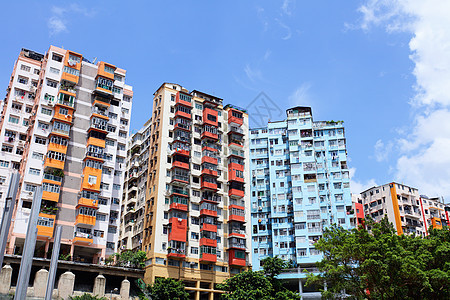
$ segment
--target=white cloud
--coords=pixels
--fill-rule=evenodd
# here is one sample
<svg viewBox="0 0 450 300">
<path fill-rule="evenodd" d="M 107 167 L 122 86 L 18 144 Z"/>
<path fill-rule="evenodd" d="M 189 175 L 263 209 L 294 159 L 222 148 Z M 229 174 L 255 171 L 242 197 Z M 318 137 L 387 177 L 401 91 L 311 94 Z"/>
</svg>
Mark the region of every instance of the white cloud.
<svg viewBox="0 0 450 300">
<path fill-rule="evenodd" d="M 275 19 L 278 23 L 280 26 L 280 27 L 284 29 L 286 33 L 285 34 L 281 39 L 285 40 L 289 40 L 292 36 L 292 32 L 291 28 L 284 23 L 280 20 L 279 19 Z"/>
<path fill-rule="evenodd" d="M 297 106 L 308 106 L 312 107 L 312 101 L 310 91 L 311 87 L 311 83 L 309 82 L 304 82 L 288 97 L 289 101 L 292 107 Z"/>
<path fill-rule="evenodd" d="M 65 23 L 61 18 L 54 16 L 48 20 L 48 25 L 50 32 L 51 35 L 54 35 L 63 32 L 67 31 L 67 28 Z"/>
<path fill-rule="evenodd" d="M 253 82 L 258 81 L 262 81 L 263 79 L 262 73 L 260 69 L 251 67 L 250 64 L 246 64 L 244 71 L 248 78 Z"/>
<path fill-rule="evenodd" d="M 355 179 L 356 168 L 351 168 L 349 169 L 350 177 L 350 185 L 351 193 L 354 194 L 359 194 L 363 191 L 375 186 L 377 186 L 375 179 L 370 179 L 364 182 L 359 181 Z"/>
<path fill-rule="evenodd" d="M 295 6 L 295 0 L 284 0 L 281 7 L 282 13 L 289 16 L 292 15 L 293 6 Z"/>
<path fill-rule="evenodd" d="M 386 144 L 380 139 L 375 143 L 374 148 L 374 154 L 376 161 L 380 162 L 385 161 L 386 161 L 393 147 L 393 143 L 391 142 L 389 142 Z"/>
<path fill-rule="evenodd" d="M 450 83 L 450 17 L 450 1 L 440 0 L 369 0 L 358 9 L 363 14 L 360 26 L 363 30 L 370 30 L 371 26 L 382 26 L 390 33 L 398 31 L 411 33 L 412 37 L 409 43 L 411 53 L 410 58 L 414 64 L 414 69 L 412 73 L 417 81 L 413 87 L 415 94 L 411 102 L 411 107 L 415 115 L 414 121 L 407 132 L 406 136 L 398 140 L 398 149 L 400 156 L 396 165 L 396 180 L 418 187 L 423 194 L 450 196 L 450 184 L 448 180 L 450 173 L 450 94 L 448 90 Z"/>
<path fill-rule="evenodd" d="M 68 32 L 67 24 L 68 22 L 68 16 L 79 15 L 86 17 L 92 17 L 96 14 L 95 10 L 89 10 L 76 4 L 72 4 L 66 7 L 60 7 L 54 6 L 51 8 L 52 16 L 48 20 L 47 24 L 51 35 L 58 34 L 64 32 Z"/>
</svg>

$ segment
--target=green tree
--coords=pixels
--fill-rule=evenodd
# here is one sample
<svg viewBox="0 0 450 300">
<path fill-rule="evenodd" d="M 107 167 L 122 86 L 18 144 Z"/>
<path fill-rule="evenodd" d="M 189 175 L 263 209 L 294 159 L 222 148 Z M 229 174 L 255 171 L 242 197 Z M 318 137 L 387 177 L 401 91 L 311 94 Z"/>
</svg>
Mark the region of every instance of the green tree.
<svg viewBox="0 0 450 300">
<path fill-rule="evenodd" d="M 101 297 L 96 295 L 94 296 L 90 294 L 84 293 L 83 295 L 79 296 L 69 296 L 69 299 L 72 300 L 107 300 L 107 298 L 105 297 Z"/>
<path fill-rule="evenodd" d="M 145 300 L 149 299 L 144 295 L 146 294 L 151 295 L 152 300 L 189 300 L 189 294 L 185 290 L 183 283 L 172 278 L 156 278 L 154 283 L 151 285 L 147 285 L 145 289 L 147 289 L 138 297 Z"/>
<path fill-rule="evenodd" d="M 228 279 L 217 287 L 227 293 L 222 294 L 222 299 L 231 300 L 272 300 L 273 289 L 272 285 L 269 279 L 260 271 L 253 271 L 249 270 L 238 274 Z"/>
<path fill-rule="evenodd" d="M 307 284 L 327 285 L 327 290 L 322 290 L 323 297 L 329 299 L 338 299 L 350 296 L 350 299 L 449 299 L 450 291 L 450 230 L 430 230 L 430 235 L 426 237 L 404 235 L 398 236 L 392 224 L 385 218 L 377 224 L 371 220 L 366 221 L 367 229 L 363 228 L 347 230 L 337 226 L 333 226 L 325 230 L 322 238 L 315 244 L 315 248 L 323 252 L 324 258 L 317 265 L 321 274 L 308 274 Z M 348 295 L 342 295 L 343 290 Z"/>
<path fill-rule="evenodd" d="M 142 268 L 145 266 L 146 254 L 144 251 L 137 251 L 127 250 L 120 253 L 116 253 L 115 256 L 115 264 L 116 266 L 127 267 Z"/>
<path fill-rule="evenodd" d="M 220 285 L 218 288 L 228 292 L 222 295 L 222 298 L 228 300 L 255 300 L 264 299 L 289 300 L 300 299 L 299 295 L 286 289 L 283 285 L 281 280 L 276 278 L 281 272 L 289 266 L 289 263 L 277 257 L 269 257 L 262 260 L 263 271 L 245 271 L 230 278 Z"/>
</svg>

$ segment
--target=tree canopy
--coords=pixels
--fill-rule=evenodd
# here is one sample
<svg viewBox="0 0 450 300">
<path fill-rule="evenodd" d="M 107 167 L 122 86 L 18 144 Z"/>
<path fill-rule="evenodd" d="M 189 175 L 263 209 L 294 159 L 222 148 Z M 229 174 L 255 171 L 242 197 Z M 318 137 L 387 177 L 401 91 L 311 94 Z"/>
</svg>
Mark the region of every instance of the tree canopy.
<svg viewBox="0 0 450 300">
<path fill-rule="evenodd" d="M 139 298 L 146 300 L 150 299 L 145 295 L 150 295 L 152 300 L 189 300 L 189 294 L 185 290 L 185 288 L 182 282 L 171 278 L 156 278 L 154 283 L 151 285 L 146 285 Z"/>
<path fill-rule="evenodd" d="M 289 264 L 277 257 L 272 258 L 270 257 L 261 261 L 263 266 L 263 271 L 253 271 L 249 270 L 238 274 L 228 279 L 218 286 L 219 288 L 227 292 L 222 295 L 222 299 L 231 300 L 270 300 L 274 299 L 279 300 L 292 300 L 300 299 L 299 295 L 284 288 L 280 280 L 276 278 Z"/>
<path fill-rule="evenodd" d="M 138 251 L 126 250 L 120 253 L 116 253 L 108 259 L 107 259 L 106 263 L 109 264 L 114 264 L 112 265 L 123 267 L 142 268 L 145 266 L 146 254 L 144 251 Z M 114 263 L 114 259 L 115 257 L 115 261 Z"/>
<path fill-rule="evenodd" d="M 366 221 L 367 229 L 361 227 L 357 229 L 346 230 L 336 225 L 324 230 L 323 237 L 315 244 L 315 248 L 323 252 L 324 257 L 317 265 L 321 274 L 309 274 L 307 284 L 327 285 L 327 289 L 322 291 L 323 298 L 336 299 L 347 297 L 351 299 L 449 299 L 450 291 L 450 231 L 431 229 L 427 237 L 404 235 L 397 235 L 393 226 L 386 218 L 377 224 L 371 220 Z"/>
</svg>

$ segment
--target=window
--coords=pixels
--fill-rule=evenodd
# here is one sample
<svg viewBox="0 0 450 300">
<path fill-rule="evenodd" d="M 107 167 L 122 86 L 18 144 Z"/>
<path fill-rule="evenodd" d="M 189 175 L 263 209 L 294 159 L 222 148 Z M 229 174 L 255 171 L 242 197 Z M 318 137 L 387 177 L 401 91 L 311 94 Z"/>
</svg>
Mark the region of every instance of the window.
<svg viewBox="0 0 450 300">
<path fill-rule="evenodd" d="M 106 139 L 105 144 L 108 146 L 114 146 L 115 145 L 115 141 L 114 140 Z"/>
<path fill-rule="evenodd" d="M 126 138 L 127 137 L 127 133 L 123 131 L 119 131 L 119 137 Z"/>
<path fill-rule="evenodd" d="M 22 64 L 20 68 L 22 70 L 28 72 L 30 72 L 31 68 L 32 67 L 28 66 Z"/>
<path fill-rule="evenodd" d="M 115 74 L 114 73 L 114 78 L 117 82 L 118 81 L 122 82 L 123 81 L 123 77 L 119 75 Z"/>
<path fill-rule="evenodd" d="M 191 239 L 196 240 L 200 239 L 199 238 L 199 233 L 191 232 Z"/>
<path fill-rule="evenodd" d="M 1 160 L 0 161 L 0 167 L 7 167 L 5 168 L 9 167 L 9 162 Z"/>
<path fill-rule="evenodd" d="M 121 189 L 121 185 L 119 184 L 113 184 L 113 189 L 116 190 L 120 190 Z"/>
<path fill-rule="evenodd" d="M 97 214 L 96 219 L 100 221 L 104 221 L 106 220 L 106 216 L 108 215 L 104 214 Z"/>
<path fill-rule="evenodd" d="M 14 124 L 18 124 L 19 122 L 19 117 L 17 117 L 10 115 L 9 118 L 9 122 Z"/>
<path fill-rule="evenodd" d="M 29 174 L 34 175 L 40 175 L 40 171 L 39 169 L 31 168 L 29 170 Z"/>
<path fill-rule="evenodd" d="M 121 94 L 122 93 L 122 89 L 118 87 L 114 86 L 113 87 L 112 89 L 113 93 Z"/>
<path fill-rule="evenodd" d="M 59 74 L 60 70 L 56 68 L 50 67 L 50 73 L 57 74 Z"/>
<path fill-rule="evenodd" d="M 67 108 L 60 108 L 59 110 L 59 114 L 65 115 L 69 115 L 67 114 L 69 113 Z"/>
<path fill-rule="evenodd" d="M 112 119 L 117 119 L 118 115 L 115 113 L 109 112 L 108 115 L 109 118 Z"/>
<path fill-rule="evenodd" d="M 79 70 L 66 66 L 64 66 L 64 72 L 75 76 L 79 76 Z"/>
<path fill-rule="evenodd" d="M 1 150 L 3 152 L 7 152 L 12 153 L 13 147 L 6 145 L 3 144 Z"/>
<path fill-rule="evenodd" d="M 18 76 L 18 80 L 17 81 L 22 84 L 27 85 L 28 83 L 28 78 L 20 76 Z"/>
<path fill-rule="evenodd" d="M 57 81 L 52 80 L 48 79 L 47 80 L 47 86 L 54 88 L 56 88 L 58 84 Z"/>
<path fill-rule="evenodd" d="M 112 74 L 114 74 L 114 71 L 115 69 L 109 66 L 105 65 L 104 70 L 106 72 Z"/>
<path fill-rule="evenodd" d="M 199 248 L 197 247 L 191 247 L 191 254 L 198 254 L 199 252 Z"/>
<path fill-rule="evenodd" d="M 107 126 L 107 131 L 110 132 L 115 132 L 116 131 L 116 127 L 109 124 Z"/>
<path fill-rule="evenodd" d="M 91 175 L 89 175 L 88 182 L 90 185 L 95 185 L 97 182 L 97 176 Z"/>
<path fill-rule="evenodd" d="M 59 62 L 62 62 L 63 57 L 62 56 L 55 53 L 52 53 L 52 60 Z"/>
</svg>

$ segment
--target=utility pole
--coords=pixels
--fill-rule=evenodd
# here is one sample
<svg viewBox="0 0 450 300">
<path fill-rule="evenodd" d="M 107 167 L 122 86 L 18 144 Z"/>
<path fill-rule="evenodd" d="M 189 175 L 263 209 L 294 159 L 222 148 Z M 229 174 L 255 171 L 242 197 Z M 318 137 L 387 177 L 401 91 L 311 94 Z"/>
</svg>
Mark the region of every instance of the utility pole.
<svg viewBox="0 0 450 300">
<path fill-rule="evenodd" d="M 54 287 L 56 274 L 57 270 L 58 261 L 59 257 L 60 247 L 61 238 L 62 226 L 58 225 L 56 228 L 56 231 L 54 240 L 51 260 L 50 264 L 50 268 L 48 278 L 46 292 L 45 296 L 45 300 L 51 300 Z"/>
<path fill-rule="evenodd" d="M 11 177 L 8 190 L 2 217 L 0 228 L 0 269 L 3 263 L 6 245 L 8 238 L 11 221 L 16 199 L 20 178 L 19 172 L 14 172 Z"/>
<path fill-rule="evenodd" d="M 37 235 L 37 224 L 42 198 L 43 191 L 41 185 L 35 189 L 29 221 L 22 255 L 18 278 L 16 291 L 14 300 L 25 300 L 27 292 L 33 259 Z"/>
</svg>

